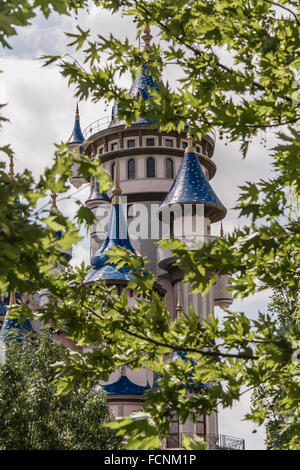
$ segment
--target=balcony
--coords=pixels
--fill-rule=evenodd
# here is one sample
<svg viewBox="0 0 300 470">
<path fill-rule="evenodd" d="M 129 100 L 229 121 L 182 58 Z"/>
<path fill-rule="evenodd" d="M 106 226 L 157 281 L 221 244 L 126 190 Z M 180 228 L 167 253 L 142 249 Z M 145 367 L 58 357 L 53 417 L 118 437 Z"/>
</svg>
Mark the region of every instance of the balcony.
<svg viewBox="0 0 300 470">
<path fill-rule="evenodd" d="M 201 435 L 197 434 L 198 436 L 203 438 L 207 442 L 208 450 L 245 450 L 245 440 L 241 438 L 234 437 L 221 434 L 217 434 Z M 178 449 L 182 448 L 183 432 L 178 434 L 170 435 L 166 440 L 166 449 Z M 184 433 L 186 436 L 193 437 L 194 434 Z"/>
</svg>

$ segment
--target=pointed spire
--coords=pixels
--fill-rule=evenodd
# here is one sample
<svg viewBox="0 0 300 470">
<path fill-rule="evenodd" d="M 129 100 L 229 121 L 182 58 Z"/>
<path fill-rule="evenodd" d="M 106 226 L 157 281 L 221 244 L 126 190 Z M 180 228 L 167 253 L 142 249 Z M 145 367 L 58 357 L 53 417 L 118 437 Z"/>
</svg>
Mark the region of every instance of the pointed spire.
<svg viewBox="0 0 300 470">
<path fill-rule="evenodd" d="M 144 41 L 144 51 L 146 51 L 150 48 L 150 44 L 153 37 L 150 32 L 150 27 L 148 26 L 147 25 L 144 29 L 144 35 L 143 33 L 142 38 Z"/>
<path fill-rule="evenodd" d="M 80 117 L 79 116 L 79 109 L 78 102 L 77 100 L 75 115 L 75 121 L 79 121 Z"/>
<path fill-rule="evenodd" d="M 14 155 L 10 154 L 10 159 L 9 172 L 10 180 L 13 181 L 14 179 L 14 165 L 13 156 Z"/>
<path fill-rule="evenodd" d="M 195 150 L 193 146 L 193 139 L 191 135 L 189 133 L 187 136 L 187 142 L 188 144 L 185 150 L 185 153 L 189 153 L 191 152 L 195 153 Z"/>
<path fill-rule="evenodd" d="M 220 237 L 224 238 L 222 237 L 224 237 L 224 233 L 222 221 L 221 222 L 220 233 Z"/>
<path fill-rule="evenodd" d="M 182 289 L 180 283 L 178 283 L 177 301 L 176 314 L 177 320 L 179 320 L 182 318 L 183 312 L 182 294 Z"/>
<path fill-rule="evenodd" d="M 115 163 L 114 180 L 114 186 L 112 190 L 112 196 L 113 194 L 112 203 L 114 205 L 119 205 L 120 203 L 120 199 L 121 191 L 119 179 L 119 162 L 117 159 Z"/>
</svg>

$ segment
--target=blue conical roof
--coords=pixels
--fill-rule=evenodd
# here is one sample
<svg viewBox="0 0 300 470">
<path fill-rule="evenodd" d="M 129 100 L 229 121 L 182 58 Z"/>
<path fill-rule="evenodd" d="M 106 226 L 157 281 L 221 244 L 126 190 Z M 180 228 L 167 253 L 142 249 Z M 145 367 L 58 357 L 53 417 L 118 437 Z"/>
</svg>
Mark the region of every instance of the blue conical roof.
<svg viewBox="0 0 300 470">
<path fill-rule="evenodd" d="M 102 246 L 95 254 L 91 261 L 93 268 L 88 273 L 85 280 L 85 283 L 89 283 L 94 282 L 100 279 L 107 280 L 119 280 L 128 281 L 132 279 L 130 272 L 130 270 L 125 267 L 117 269 L 114 263 L 109 261 L 109 252 L 114 246 L 126 248 L 135 254 L 135 251 L 131 244 L 128 233 L 127 227 L 121 204 L 112 204 L 111 209 L 109 222 L 106 237 Z"/>
<path fill-rule="evenodd" d="M 4 300 L 1 301 L 0 314 L 1 316 L 5 316 L 0 332 L 0 341 L 5 341 L 9 340 L 9 333 L 15 332 L 16 338 L 20 343 L 24 337 L 25 330 L 34 331 L 32 327 L 31 323 L 27 318 L 24 322 L 20 322 L 16 317 L 12 319 L 7 317 L 7 312 L 8 310 L 6 302 L 9 302 L 10 296 L 6 301 Z M 18 302 L 21 300 L 20 295 L 16 295 Z"/>
<path fill-rule="evenodd" d="M 169 205 L 191 203 L 202 203 L 208 206 L 214 207 L 217 210 L 212 218 L 215 221 L 222 219 L 226 213 L 226 209 L 219 199 L 210 185 L 202 169 L 195 151 L 190 151 L 185 154 L 177 175 L 169 192 L 160 207 L 162 208 Z"/>
<path fill-rule="evenodd" d="M 111 384 L 101 385 L 101 386 L 108 395 L 143 395 L 150 387 L 149 383 L 145 386 L 141 386 L 134 383 L 129 380 L 127 376 L 121 376 L 117 381 Z"/>
<path fill-rule="evenodd" d="M 152 91 L 149 89 L 153 88 L 159 91 L 158 85 L 156 81 L 147 71 L 147 64 L 142 64 L 141 72 L 134 81 L 130 89 L 130 95 L 137 98 L 141 97 L 145 100 L 148 100 L 151 95 L 150 92 Z"/>
<path fill-rule="evenodd" d="M 99 183 L 97 180 L 92 186 L 90 195 L 85 204 L 88 206 L 99 201 L 111 202 L 111 200 L 108 195 L 104 192 L 101 192 L 100 189 Z"/>
<path fill-rule="evenodd" d="M 69 144 L 74 143 L 81 143 L 84 141 L 84 137 L 81 130 L 80 123 L 79 113 L 78 109 L 78 105 L 77 104 L 76 110 L 74 127 L 71 135 L 68 141 Z"/>
</svg>

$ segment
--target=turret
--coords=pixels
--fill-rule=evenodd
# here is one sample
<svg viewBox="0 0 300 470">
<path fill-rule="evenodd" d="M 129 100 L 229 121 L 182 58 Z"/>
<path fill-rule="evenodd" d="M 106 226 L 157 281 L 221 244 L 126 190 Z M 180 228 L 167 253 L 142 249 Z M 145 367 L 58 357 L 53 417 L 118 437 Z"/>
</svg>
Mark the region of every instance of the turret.
<svg viewBox="0 0 300 470">
<path fill-rule="evenodd" d="M 216 282 L 213 287 L 214 297 L 214 305 L 219 307 L 222 308 L 229 308 L 229 307 L 232 303 L 232 294 L 229 292 L 225 290 L 228 286 L 228 277 L 224 275 L 220 276 L 219 276 Z M 220 238 L 223 238 L 224 234 L 223 225 L 221 221 L 220 234 Z"/>
<path fill-rule="evenodd" d="M 82 145 L 84 141 L 84 137 L 82 131 L 81 131 L 79 111 L 78 102 L 76 107 L 74 127 L 71 135 L 67 143 L 68 147 L 80 153 Z M 72 177 L 70 180 L 71 184 L 77 188 L 81 187 L 86 182 L 82 176 L 78 174 L 78 170 L 79 166 L 78 164 L 74 164 L 72 171 Z"/>
</svg>

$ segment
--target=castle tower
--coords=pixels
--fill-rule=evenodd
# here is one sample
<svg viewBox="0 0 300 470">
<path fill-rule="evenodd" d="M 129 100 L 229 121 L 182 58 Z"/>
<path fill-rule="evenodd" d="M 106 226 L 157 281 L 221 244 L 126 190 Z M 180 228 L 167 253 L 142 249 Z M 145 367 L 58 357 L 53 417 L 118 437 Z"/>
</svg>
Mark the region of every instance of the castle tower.
<svg viewBox="0 0 300 470">
<path fill-rule="evenodd" d="M 160 132 L 152 127 L 152 122 L 144 118 L 132 123 L 130 127 L 125 127 L 125 122 L 118 119 L 118 104 L 114 103 L 109 125 L 103 118 L 89 126 L 83 133 L 85 140 L 80 144 L 85 154 L 98 159 L 113 179 L 118 171 L 122 193 L 126 198 L 129 236 L 125 238 L 131 251 L 137 250 L 149 259 L 149 269 L 155 274 L 160 285 L 165 289 L 167 306 L 171 319 L 175 319 L 178 312 L 187 312 L 192 304 L 200 319 L 206 319 L 216 306 L 228 306 L 231 302 L 230 296 L 222 291 L 226 284 L 226 279 L 219 281 L 207 295 L 189 294 L 189 287 L 183 283 L 183 273 L 174 266 L 174 259 L 169 252 L 158 247 L 156 242 L 165 236 L 163 214 L 167 210 L 171 215 L 173 207 L 190 205 L 192 225 L 196 205 L 200 204 L 203 208 L 202 226 L 198 233 L 188 233 L 184 228 L 181 239 L 188 240 L 199 237 L 204 243 L 211 239 L 211 224 L 222 220 L 226 214 L 226 210 L 209 183 L 216 171 L 216 166 L 212 159 L 215 146 L 215 135 L 206 135 L 192 144 L 187 128 L 183 131 Z M 118 205 L 114 202 L 115 198 L 114 190 L 107 235 L 104 241 L 91 234 L 91 256 L 93 268 L 87 277 L 86 282 L 94 282 L 100 278 L 121 288 L 126 286 L 128 272 L 120 276 L 114 268 L 105 262 L 107 251 L 111 245 L 120 242 L 111 233 Z M 133 411 L 127 400 L 128 380 L 138 386 L 147 388 L 152 385 L 154 379 L 143 372 L 140 378 L 130 376 L 130 371 L 117 371 L 105 386 L 116 417 Z M 173 447 L 180 446 L 182 432 L 204 435 L 218 435 L 217 413 L 208 417 L 200 416 L 197 423 L 187 422 L 183 425 L 179 423 L 175 413 L 171 428 Z M 163 84 L 158 84 L 147 71 L 147 64 L 143 64 L 139 75 L 132 84 L 130 94 L 138 99 L 149 100 L 152 88 L 158 90 Z M 93 184 L 90 197 L 86 203 L 92 210 L 102 203 L 101 191 Z M 147 28 L 144 37 L 146 49 L 150 47 L 151 35 Z M 176 218 L 170 217 L 167 224 L 172 229 L 176 224 Z M 81 176 L 74 173 L 72 182 L 76 187 Z M 143 401 L 135 398 L 134 409 Z M 172 447 L 172 439 L 166 446 Z M 124 216 L 123 224 L 127 227 Z M 94 196 L 95 188 L 98 192 Z"/>
</svg>

